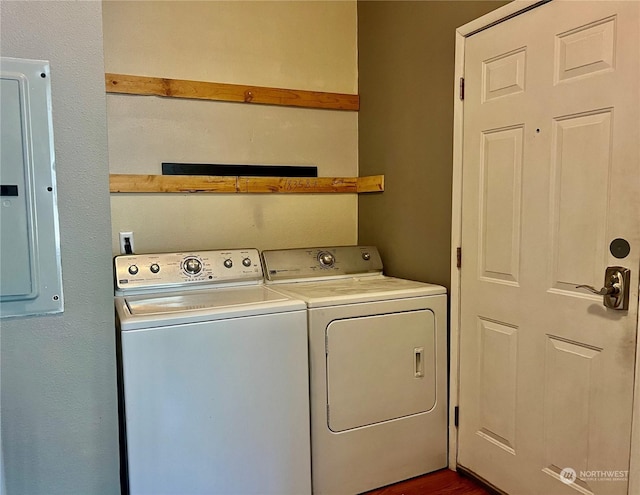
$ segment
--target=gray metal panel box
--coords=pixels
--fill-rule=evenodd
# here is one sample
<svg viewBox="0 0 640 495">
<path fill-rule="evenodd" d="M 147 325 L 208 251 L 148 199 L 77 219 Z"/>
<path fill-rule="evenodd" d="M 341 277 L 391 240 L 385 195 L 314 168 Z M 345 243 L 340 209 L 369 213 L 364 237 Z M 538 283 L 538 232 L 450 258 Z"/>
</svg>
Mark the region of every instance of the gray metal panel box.
<svg viewBox="0 0 640 495">
<path fill-rule="evenodd" d="M 62 285 L 52 120 L 51 93 L 49 64 L 45 61 L 27 60 L 2 57 L 0 61 L 0 307 L 0 317 L 20 316 L 63 312 Z"/>
</svg>

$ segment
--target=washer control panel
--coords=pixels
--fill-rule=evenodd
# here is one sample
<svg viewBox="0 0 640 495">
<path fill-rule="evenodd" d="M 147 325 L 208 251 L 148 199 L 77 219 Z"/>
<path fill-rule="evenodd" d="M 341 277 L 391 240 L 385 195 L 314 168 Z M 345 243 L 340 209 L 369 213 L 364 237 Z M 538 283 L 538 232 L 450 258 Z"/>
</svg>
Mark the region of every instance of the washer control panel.
<svg viewBox="0 0 640 495">
<path fill-rule="evenodd" d="M 353 275 L 371 273 L 382 273 L 383 265 L 377 248 L 373 246 L 343 246 L 339 247 L 296 249 L 263 251 L 262 255 L 266 277 L 268 281 L 276 281 L 296 279 Z"/>
<path fill-rule="evenodd" d="M 258 282 L 262 280 L 263 274 L 258 249 L 235 249 L 233 250 L 199 251 L 193 252 L 123 255 L 114 258 L 115 285 L 117 291 L 127 291 L 131 289 L 151 289 L 220 284 L 226 284 L 234 282 Z"/>
</svg>

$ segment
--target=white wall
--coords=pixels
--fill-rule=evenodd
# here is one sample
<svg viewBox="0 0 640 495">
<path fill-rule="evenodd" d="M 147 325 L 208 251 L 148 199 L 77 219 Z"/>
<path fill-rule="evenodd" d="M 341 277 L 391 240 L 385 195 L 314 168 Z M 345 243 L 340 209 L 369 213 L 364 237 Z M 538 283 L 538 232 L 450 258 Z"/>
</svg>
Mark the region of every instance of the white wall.
<svg viewBox="0 0 640 495">
<path fill-rule="evenodd" d="M 115 341 L 110 241 L 106 115 L 103 81 L 102 25 L 100 4 L 95 2 L 23 2 L 1 1 L 0 6 L 0 52 L 2 56 L 50 60 L 52 100 L 65 309 L 62 315 L 3 319 L 0 324 L 1 354 L 2 444 L 7 495 L 38 495 L 119 494 Z"/>
<path fill-rule="evenodd" d="M 357 18 L 355 1 L 319 1 L 251 2 L 237 1 L 103 2 L 105 61 L 106 72 L 357 94 Z M 107 95 L 110 172 L 114 173 L 160 174 L 162 162 L 306 165 L 318 165 L 319 176 L 358 176 L 357 113 L 125 95 Z M 357 243 L 357 195 L 250 195 L 112 194 L 112 251 L 118 253 L 118 231 L 135 231 L 136 252 L 235 247 L 275 248 Z"/>
</svg>

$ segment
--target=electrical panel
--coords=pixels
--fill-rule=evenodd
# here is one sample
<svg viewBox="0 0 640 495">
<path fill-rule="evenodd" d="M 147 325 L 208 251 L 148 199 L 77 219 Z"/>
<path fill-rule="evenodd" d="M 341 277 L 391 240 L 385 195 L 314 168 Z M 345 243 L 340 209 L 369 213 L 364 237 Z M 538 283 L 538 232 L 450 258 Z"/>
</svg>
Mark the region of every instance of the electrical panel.
<svg viewBox="0 0 640 495">
<path fill-rule="evenodd" d="M 63 312 L 63 302 L 60 250 L 52 118 L 50 71 L 48 62 L 0 57 L 0 313 L 1 318 Z"/>
</svg>

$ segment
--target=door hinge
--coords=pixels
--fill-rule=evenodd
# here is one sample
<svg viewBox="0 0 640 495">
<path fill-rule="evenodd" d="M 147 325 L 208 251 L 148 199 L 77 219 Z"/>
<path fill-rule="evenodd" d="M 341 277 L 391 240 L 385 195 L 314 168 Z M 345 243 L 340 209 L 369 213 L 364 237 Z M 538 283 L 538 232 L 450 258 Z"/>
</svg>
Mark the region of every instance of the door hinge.
<svg viewBox="0 0 640 495">
<path fill-rule="evenodd" d="M 463 77 L 460 77 L 459 84 L 459 98 L 460 100 L 464 100 L 464 93 L 465 85 L 465 81 Z"/>
<path fill-rule="evenodd" d="M 461 247 L 457 247 L 456 250 L 456 255 L 457 265 L 456 263 L 457 268 L 461 268 L 461 259 L 462 261 Z"/>
<path fill-rule="evenodd" d="M 325 335 L 325 354 L 328 355 L 328 335 Z"/>
<path fill-rule="evenodd" d="M 457 427 L 458 427 L 459 423 L 459 408 L 460 407 L 456 406 L 454 408 L 454 426 Z"/>
<path fill-rule="evenodd" d="M 326 408 L 327 414 L 327 424 L 329 424 L 330 412 L 330 407 L 328 403 L 327 406 L 327 410 Z"/>
</svg>

